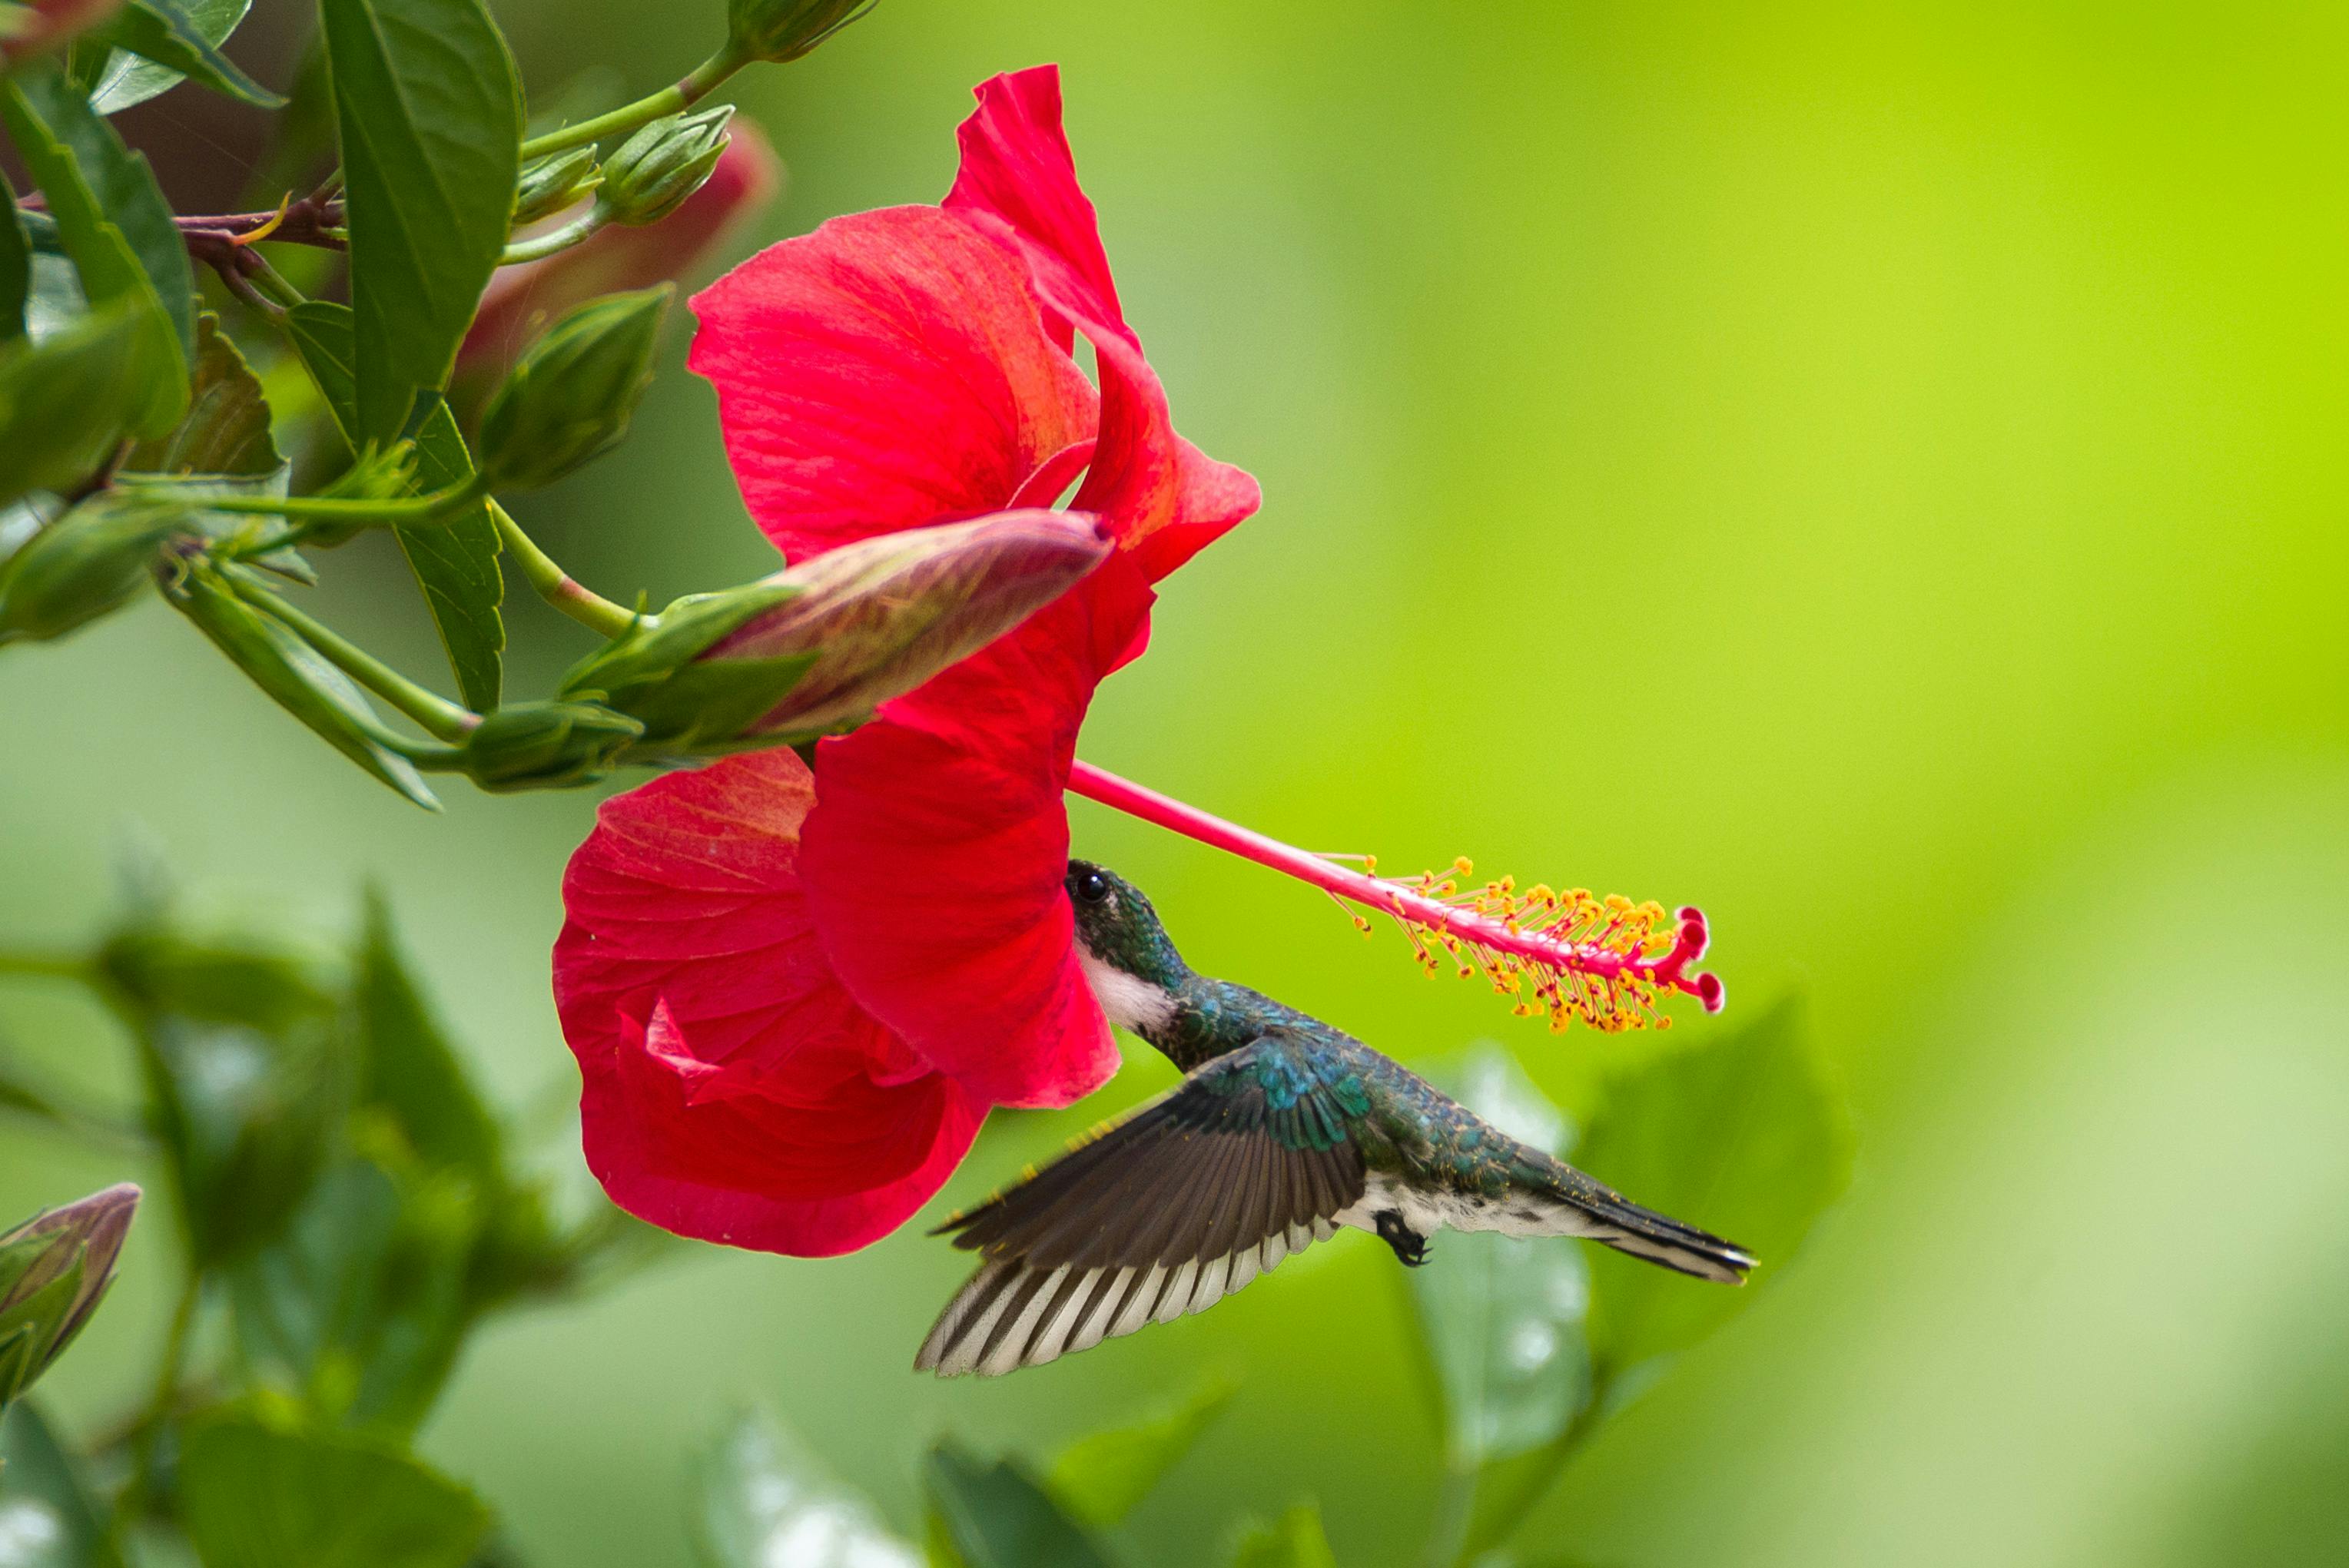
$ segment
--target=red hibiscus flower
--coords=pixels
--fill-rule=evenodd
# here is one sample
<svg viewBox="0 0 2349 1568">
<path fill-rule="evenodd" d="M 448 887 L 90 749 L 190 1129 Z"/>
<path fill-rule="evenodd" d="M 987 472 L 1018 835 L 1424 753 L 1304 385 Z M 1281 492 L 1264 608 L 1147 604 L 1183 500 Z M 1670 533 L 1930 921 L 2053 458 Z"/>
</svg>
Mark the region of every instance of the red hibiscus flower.
<svg viewBox="0 0 2349 1568">
<path fill-rule="evenodd" d="M 757 524 L 794 562 L 873 534 L 1049 504 L 1077 482 L 1071 510 L 1093 515 L 1118 548 L 1104 566 L 1000 640 L 819 748 L 814 774 L 790 753 L 752 756 L 662 779 L 607 803 L 564 878 L 567 920 L 554 953 L 557 1006 L 584 1077 L 583 1130 L 589 1164 L 621 1206 L 678 1233 L 761 1249 L 817 1256 L 860 1247 L 899 1225 L 951 1172 L 991 1105 L 1062 1106 L 1101 1086 L 1119 1062 L 1107 1024 L 1082 978 L 1061 883 L 1070 844 L 1063 799 L 1079 726 L 1098 681 L 1143 649 L 1154 583 L 1257 507 L 1256 483 L 1175 436 L 1164 393 L 1124 316 L 1062 132 L 1057 70 L 1048 67 L 991 79 L 960 133 L 962 170 L 945 203 L 854 214 L 765 251 L 698 296 L 692 366 L 717 386 L 729 458 Z M 1070 355 L 1079 331 L 1095 348 L 1098 392 Z"/>
</svg>

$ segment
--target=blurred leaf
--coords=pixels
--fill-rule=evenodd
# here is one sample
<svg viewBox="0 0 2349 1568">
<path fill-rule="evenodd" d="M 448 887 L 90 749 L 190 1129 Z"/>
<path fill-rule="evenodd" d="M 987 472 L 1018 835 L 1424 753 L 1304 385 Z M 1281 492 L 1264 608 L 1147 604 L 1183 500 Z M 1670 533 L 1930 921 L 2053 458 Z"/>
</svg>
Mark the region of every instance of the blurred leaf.
<svg viewBox="0 0 2349 1568">
<path fill-rule="evenodd" d="M 109 116 L 164 93 L 183 79 L 182 72 L 133 55 L 119 53 L 109 57 L 99 75 L 91 99 L 98 113 Z M 252 0 L 175 0 L 174 9 L 181 13 L 199 36 L 215 49 L 228 38 L 248 12 Z"/>
<path fill-rule="evenodd" d="M 121 1559 L 106 1535 L 105 1515 L 73 1455 L 62 1446 L 35 1405 L 19 1401 L 0 1414 L 0 1568 L 121 1568 Z"/>
<path fill-rule="evenodd" d="M 918 1568 L 922 1554 L 889 1532 L 869 1501 L 838 1481 L 817 1457 L 764 1411 L 748 1410 L 740 1416 L 697 1464 L 690 1525 L 696 1561 L 704 1568 Z"/>
<path fill-rule="evenodd" d="M 1255 1528 L 1240 1541 L 1233 1560 L 1233 1568 L 1337 1568 L 1336 1561 L 1327 1541 L 1317 1505 L 1302 1504 L 1291 1509 L 1275 1526 Z"/>
<path fill-rule="evenodd" d="M 194 351 L 195 304 L 193 279 L 183 242 L 143 154 L 132 153 L 53 66 L 36 65 L 14 76 L 0 91 L 0 116 L 27 168 L 47 198 L 48 209 L 92 306 L 126 300 L 160 312 L 178 357 L 169 375 L 156 377 L 137 423 L 142 434 L 161 435 L 178 421 L 186 406 L 188 367 Z"/>
<path fill-rule="evenodd" d="M 1463 1470 L 1557 1439 L 1590 1395 L 1590 1371 L 1582 1326 L 1589 1295 L 1583 1249 L 1563 1239 L 1522 1238 L 1479 1232 L 1445 1236 L 1440 1265 L 1408 1272 L 1408 1284 L 1437 1381 L 1449 1464 Z M 1506 1050 L 1486 1043 L 1451 1068 L 1429 1075 L 1471 1109 L 1518 1140 L 1554 1152 L 1562 1151 L 1566 1120 Z"/>
<path fill-rule="evenodd" d="M 269 109 L 283 108 L 285 99 L 254 81 L 219 50 L 217 44 L 243 15 L 251 0 L 128 0 L 122 10 L 77 44 L 77 48 L 110 46 L 119 51 L 101 72 L 91 104 L 98 114 L 107 115 L 163 90 L 184 78 L 246 105 Z M 141 91 L 148 80 L 164 77 L 150 94 Z M 223 14 L 232 13 L 215 37 L 213 30 Z M 122 97 L 122 89 L 140 93 L 139 97 Z"/>
<path fill-rule="evenodd" d="M 441 387 L 507 238 L 518 170 L 521 110 L 518 80 L 505 42 L 480 0 L 322 0 L 323 33 L 330 59 L 347 179 L 359 436 L 385 441 L 401 434 L 417 392 Z"/>
<path fill-rule="evenodd" d="M 80 321 L 90 310 L 74 263 L 67 256 L 36 253 L 31 258 L 30 290 L 25 307 L 26 335 L 36 346 Z"/>
<path fill-rule="evenodd" d="M 0 642 L 57 639 L 121 607 L 147 590 L 168 540 L 191 529 L 192 521 L 176 507 L 131 493 L 102 490 L 36 533 L 0 564 Z"/>
<path fill-rule="evenodd" d="M 0 503 L 10 502 L 34 490 L 71 490 L 101 466 L 140 417 L 151 397 L 150 378 L 171 373 L 168 340 L 159 328 L 160 317 L 133 304 L 116 304 L 40 338 L 27 348 L 21 342 L 0 349 Z"/>
<path fill-rule="evenodd" d="M 926 1496 L 946 1537 L 966 1568 L 1106 1568 L 1109 1559 L 1090 1534 L 1064 1513 L 1025 1469 L 1008 1458 L 987 1465 L 950 1439 L 936 1445 L 928 1455 L 924 1476 Z"/>
<path fill-rule="evenodd" d="M 32 284 L 30 243 L 5 177 L 0 177 L 0 349 L 26 335 L 25 313 Z"/>
<path fill-rule="evenodd" d="M 487 501 L 436 523 L 396 527 L 393 531 L 425 596 L 466 705 L 485 713 L 500 702 L 504 635 L 500 610 L 504 590 L 499 562 L 500 539 Z M 347 442 L 356 443 L 358 422 L 354 325 L 350 309 L 329 302 L 308 302 L 289 311 L 286 326 Z M 445 489 L 471 477 L 474 469 L 453 415 L 445 403 L 437 400 L 416 433 L 417 486 L 419 490 Z"/>
<path fill-rule="evenodd" d="M 285 624 L 252 606 L 232 591 L 215 569 L 201 559 L 189 562 L 166 594 L 243 673 L 283 707 L 362 769 L 419 807 L 437 811 L 439 803 L 411 762 L 386 744 L 387 736 L 368 702 L 351 680 Z"/>
<path fill-rule="evenodd" d="M 502 1129 L 466 1073 L 454 1047 L 428 1009 L 397 947 L 388 909 L 378 890 L 368 890 L 356 991 L 364 1060 L 361 1103 L 385 1109 L 425 1167 L 458 1170 L 478 1185 L 485 1199 L 500 1192 L 505 1182 Z"/>
<path fill-rule="evenodd" d="M 1709 1286 L 1611 1252 L 1592 1257 L 1591 1344 L 1602 1377 L 1616 1383 L 1654 1359 L 1693 1345 L 1738 1314 L 1793 1256 L 1818 1214 L 1845 1189 L 1849 1174 L 1854 1141 L 1844 1102 L 1832 1086 L 1799 1001 L 1784 1001 L 1741 1030 L 1650 1059 L 1609 1085 L 1606 1103 L 1583 1142 L 1578 1164 L 1640 1202 L 1738 1242 L 1762 1261 L 1746 1289 Z"/>
<path fill-rule="evenodd" d="M 1049 1491 L 1068 1512 L 1085 1524 L 1103 1530 L 1116 1526 L 1186 1453 L 1237 1392 L 1236 1383 L 1221 1379 L 1204 1385 L 1183 1404 L 1153 1420 L 1093 1433 L 1071 1444 L 1055 1460 L 1046 1481 Z"/>
<path fill-rule="evenodd" d="M 162 438 L 139 442 L 126 457 L 121 467 L 129 471 L 257 477 L 274 476 L 286 467 L 272 438 L 270 411 L 260 385 L 235 345 L 221 331 L 217 318 L 208 313 L 199 318 L 190 406 L 180 425 Z"/>
<path fill-rule="evenodd" d="M 231 1413 L 199 1422 L 187 1431 L 179 1465 L 178 1491 L 187 1533 L 205 1568 L 462 1568 L 490 1531 L 490 1511 L 471 1492 L 394 1448 L 354 1434 L 293 1430 L 248 1414 Z"/>
<path fill-rule="evenodd" d="M 427 1414 L 447 1380 L 472 1321 L 467 1292 L 471 1252 L 483 1215 L 479 1195 L 469 1184 L 412 1174 L 403 1181 L 373 1161 L 357 1157 L 334 1165 L 316 1182 L 283 1237 L 237 1267 L 229 1277 L 239 1344 L 252 1365 L 278 1379 L 324 1421 L 408 1432 Z"/>
</svg>

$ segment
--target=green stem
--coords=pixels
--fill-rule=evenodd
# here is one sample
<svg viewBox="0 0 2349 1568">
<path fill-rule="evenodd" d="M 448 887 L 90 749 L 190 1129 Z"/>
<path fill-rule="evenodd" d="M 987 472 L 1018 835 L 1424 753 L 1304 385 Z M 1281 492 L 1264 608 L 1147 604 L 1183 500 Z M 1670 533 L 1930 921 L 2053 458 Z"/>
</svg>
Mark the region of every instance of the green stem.
<svg viewBox="0 0 2349 1568">
<path fill-rule="evenodd" d="M 481 723 L 479 717 L 404 676 L 329 627 L 239 573 L 222 573 L 240 599 L 281 621 L 346 673 L 440 741 L 460 742 Z"/>
<path fill-rule="evenodd" d="M 256 291 L 282 307 L 288 308 L 307 303 L 305 296 L 271 265 L 257 253 L 254 253 L 244 275 Z"/>
<path fill-rule="evenodd" d="M 172 1314 L 146 1418 L 134 1438 L 129 1477 L 115 1503 L 109 1532 L 119 1544 L 145 1511 L 151 1488 L 157 1444 L 175 1406 L 192 1327 L 201 1299 L 202 1274 L 192 1268 L 182 1286 Z"/>
<path fill-rule="evenodd" d="M 505 266 L 538 260 L 579 244 L 597 232 L 605 223 L 604 209 L 597 205 L 573 222 L 543 234 L 510 243 L 501 254 L 497 265 Z"/>
<path fill-rule="evenodd" d="M 678 83 L 609 112 L 524 141 L 521 149 L 522 159 L 528 160 L 635 130 L 655 119 L 688 108 L 749 62 L 730 46 L 707 60 Z"/>
<path fill-rule="evenodd" d="M 479 473 L 453 486 L 418 496 L 376 500 L 339 497 L 205 496 L 202 511 L 276 516 L 296 519 L 381 524 L 432 522 L 452 514 L 486 496 L 491 486 Z"/>
<path fill-rule="evenodd" d="M 501 505 L 492 500 L 489 506 L 505 550 L 515 561 L 536 593 L 551 606 L 608 639 L 622 634 L 648 619 L 599 596 L 573 579 L 530 538 Z"/>
</svg>

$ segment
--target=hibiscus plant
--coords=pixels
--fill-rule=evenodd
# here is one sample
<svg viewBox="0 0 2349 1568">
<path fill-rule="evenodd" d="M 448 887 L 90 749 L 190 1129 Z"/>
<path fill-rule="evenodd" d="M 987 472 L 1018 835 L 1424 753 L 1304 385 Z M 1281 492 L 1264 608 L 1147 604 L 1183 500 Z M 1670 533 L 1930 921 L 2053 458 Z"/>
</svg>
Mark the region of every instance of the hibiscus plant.
<svg viewBox="0 0 2349 1568">
<path fill-rule="evenodd" d="M 654 608 L 581 585 L 501 503 L 591 465 L 626 437 L 685 278 L 775 193 L 776 155 L 718 94 L 739 71 L 797 60 L 864 14 L 858 0 L 730 0 L 706 63 L 642 99 L 539 109 L 483 0 L 319 0 L 309 61 L 280 94 L 222 52 L 248 0 L 22 0 L 0 5 L 0 129 L 28 188 L 0 192 L 0 651 L 78 635 L 151 592 L 285 712 L 408 802 L 435 808 L 434 774 L 497 792 L 588 787 L 631 769 L 563 875 L 553 990 L 579 1078 L 578 1121 L 528 1132 L 481 1091 L 371 895 L 347 941 L 218 928 L 147 876 L 110 927 L 78 944 L 0 951 L 0 975 L 82 986 L 130 1042 L 139 1090 L 120 1104 L 86 1104 L 0 1057 L 0 1110 L 144 1162 L 166 1185 L 177 1290 L 149 1394 L 119 1422 L 64 1429 L 20 1398 L 98 1307 L 140 1195 L 116 1187 L 0 1235 L 0 1563 L 481 1565 L 523 1561 L 481 1500 L 410 1446 L 484 1321 L 566 1300 L 703 1242 L 812 1259 L 887 1237 L 938 1195 L 998 1108 L 1058 1109 L 1102 1088 L 1121 1063 L 1065 894 L 1071 792 L 1330 892 L 1365 932 L 1391 921 L 1423 967 L 1483 982 L 1520 1017 L 1614 1033 L 1722 1011 L 1702 913 L 1450 870 L 1407 877 L 1299 850 L 1099 769 L 1076 755 L 1096 688 L 1150 647 L 1152 605 L 1177 570 L 1258 510 L 1257 480 L 1185 440 L 1115 284 L 1048 65 L 981 82 L 944 199 L 839 217 L 760 252 L 693 296 L 689 369 L 713 387 L 728 462 L 776 571 Z M 1754 1293 L 1668 1299 L 1611 1259 L 1478 1234 L 1409 1286 L 1444 1446 L 1426 1560 L 1495 1562 L 1546 1490 L 1614 1412 Z M 685 1534 L 704 1563 L 1098 1563 L 1151 1556 L 1126 1516 L 1235 1395 L 1216 1382 L 1137 1396 L 1133 1418 L 1051 1456 L 984 1456 L 947 1437 L 926 1451 L 920 1527 L 899 1529 L 770 1416 L 718 1423 L 688 1498 Z M 1708 1212 L 1780 1267 L 1842 1181 L 1849 1139 L 1792 1006 L 1687 1047 L 1615 1062 L 1580 1135 L 1651 1202 L 1705 1193 Z M 112 117 L 164 91 L 215 93 L 276 118 L 277 145 L 244 211 L 181 212 Z M 396 540 L 448 660 L 445 682 L 398 669 L 302 603 L 339 545 L 377 529 Z M 507 694 L 503 606 L 509 571 L 595 640 L 551 691 Z M 1491 1047 L 1435 1069 L 1463 1102 L 1524 1140 L 1562 1150 L 1571 1121 Z M 1268 1525 L 1232 1522 L 1234 1561 L 1276 1566 L 1332 1561 L 1309 1506 Z"/>
</svg>

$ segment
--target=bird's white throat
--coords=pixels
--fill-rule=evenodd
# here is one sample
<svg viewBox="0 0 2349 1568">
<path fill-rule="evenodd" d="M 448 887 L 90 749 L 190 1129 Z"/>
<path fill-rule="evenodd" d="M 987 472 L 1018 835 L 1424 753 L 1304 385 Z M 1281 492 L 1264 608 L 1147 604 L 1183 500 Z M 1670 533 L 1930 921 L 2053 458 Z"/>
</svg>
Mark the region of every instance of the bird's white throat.
<svg viewBox="0 0 2349 1568">
<path fill-rule="evenodd" d="M 1085 976 L 1102 1011 L 1113 1024 L 1140 1034 L 1163 1027 L 1173 1022 L 1178 1005 L 1174 996 L 1164 988 L 1118 968 L 1096 955 L 1080 942 L 1077 948 Z"/>
</svg>

